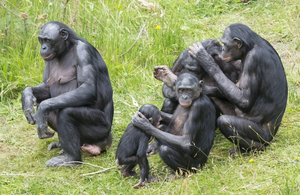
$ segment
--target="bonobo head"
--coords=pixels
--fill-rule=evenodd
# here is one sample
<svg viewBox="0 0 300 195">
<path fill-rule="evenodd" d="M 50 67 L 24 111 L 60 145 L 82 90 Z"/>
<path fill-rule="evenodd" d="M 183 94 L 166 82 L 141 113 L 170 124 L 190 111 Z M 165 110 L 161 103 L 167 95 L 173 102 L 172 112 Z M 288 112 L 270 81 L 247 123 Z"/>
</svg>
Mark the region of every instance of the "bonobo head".
<svg viewBox="0 0 300 195">
<path fill-rule="evenodd" d="M 237 60 L 242 59 L 246 56 L 248 51 L 250 51 L 253 47 L 255 43 L 255 41 L 259 40 L 261 38 L 258 39 L 259 36 L 248 27 L 247 26 L 242 24 L 236 23 L 237 24 L 232 24 L 226 28 L 224 33 L 222 37 L 221 36 L 221 41 L 223 44 L 222 54 L 222 59 L 226 62 L 234 61 Z"/>
<path fill-rule="evenodd" d="M 193 102 L 195 99 L 199 98 L 200 95 L 202 91 L 202 88 L 203 82 L 198 79 L 194 74 L 188 73 L 182 73 L 178 78 L 175 83 L 175 88 L 177 97 L 181 106 L 185 108 L 190 107 Z"/>
<path fill-rule="evenodd" d="M 49 61 L 57 57 L 60 57 L 63 52 L 67 50 L 71 43 L 70 38 L 71 37 L 76 36 L 76 35 L 70 28 L 63 24 L 55 21 L 51 21 L 42 26 L 39 34 L 38 39 L 41 45 L 41 48 L 40 53 L 44 60 Z"/>
<path fill-rule="evenodd" d="M 178 70 L 175 68 L 179 68 L 181 71 L 181 67 L 185 68 L 186 69 L 195 73 L 196 74 L 201 74 L 202 71 L 203 73 L 203 69 L 197 60 L 190 55 L 188 50 L 184 50 L 176 60 L 173 64 L 173 71 L 175 72 Z"/>
<path fill-rule="evenodd" d="M 153 126 L 158 127 L 161 120 L 161 117 L 159 109 L 155 106 L 151 104 L 146 104 L 142 106 L 139 110 L 139 112 L 141 112 L 149 121 Z"/>
<path fill-rule="evenodd" d="M 221 64 L 222 62 L 221 56 L 222 50 L 222 45 L 215 39 L 207 39 L 209 40 L 205 40 L 201 42 L 202 46 L 204 47 L 208 54 L 209 54 L 213 57 L 217 64 Z"/>
</svg>

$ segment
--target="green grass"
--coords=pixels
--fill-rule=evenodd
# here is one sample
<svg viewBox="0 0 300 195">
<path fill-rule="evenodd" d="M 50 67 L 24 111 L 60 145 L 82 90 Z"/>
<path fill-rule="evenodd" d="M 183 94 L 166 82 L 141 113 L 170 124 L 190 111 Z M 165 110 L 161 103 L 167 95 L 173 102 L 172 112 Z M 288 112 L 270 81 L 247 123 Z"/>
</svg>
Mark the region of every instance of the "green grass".
<svg viewBox="0 0 300 195">
<path fill-rule="evenodd" d="M 36 0 L 30 1 L 8 0 L 0 0 L 0 147 L 0 194 L 173 194 L 300 194 L 300 143 L 300 100 L 299 64 L 300 34 L 300 8 L 298 0 L 253 0 L 245 4 L 235 0 L 161 0 L 149 0 L 154 6 L 147 7 L 137 0 L 88 0 L 84 1 L 74 0 L 68 2 L 59 0 Z M 150 157 L 151 175 L 158 176 L 162 181 L 147 184 L 141 189 L 135 190 L 130 187 L 138 182 L 138 177 L 124 179 L 116 168 L 95 175 L 85 176 L 81 175 L 115 166 L 114 159 L 117 144 L 132 116 L 138 109 L 133 102 L 134 99 L 139 106 L 149 102 L 161 108 L 163 98 L 161 92 L 162 83 L 154 79 L 152 72 L 155 65 L 171 65 L 180 53 L 194 42 L 210 38 L 219 39 L 227 25 L 236 22 L 244 23 L 270 42 L 277 50 L 283 61 L 289 85 L 289 99 L 282 125 L 270 147 L 263 154 L 251 154 L 244 156 L 230 157 L 228 149 L 233 146 L 218 130 L 208 162 L 203 170 L 184 178 L 174 181 L 165 181 L 163 177 L 169 173 L 170 169 L 162 170 L 164 164 L 157 155 Z M 65 23 L 99 50 L 108 67 L 114 91 L 115 112 L 112 132 L 114 139 L 111 149 L 97 157 L 82 156 L 86 164 L 73 168 L 48 168 L 43 165 L 47 160 L 57 155 L 58 150 L 47 151 L 47 145 L 53 141 L 57 141 L 57 136 L 47 140 L 38 140 L 35 126 L 28 125 L 21 109 L 20 93 L 27 86 L 35 86 L 41 82 L 44 62 L 39 55 L 39 45 L 37 37 L 41 25 L 51 20 L 55 20 Z"/>
</svg>

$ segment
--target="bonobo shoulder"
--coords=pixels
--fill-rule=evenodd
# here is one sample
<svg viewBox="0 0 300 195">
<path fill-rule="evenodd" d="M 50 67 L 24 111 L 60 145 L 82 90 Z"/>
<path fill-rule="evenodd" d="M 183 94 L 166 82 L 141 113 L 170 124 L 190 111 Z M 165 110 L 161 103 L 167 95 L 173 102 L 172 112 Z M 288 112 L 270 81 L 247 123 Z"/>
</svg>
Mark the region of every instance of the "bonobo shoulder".
<svg viewBox="0 0 300 195">
<path fill-rule="evenodd" d="M 197 109 L 209 109 L 214 108 L 214 106 L 210 99 L 209 100 L 208 96 L 202 93 L 195 101 L 194 99 L 193 107 Z"/>
<path fill-rule="evenodd" d="M 80 40 L 77 40 L 76 50 L 78 58 L 80 61 L 81 62 L 86 63 L 84 64 L 90 63 L 91 57 L 89 51 L 89 45 L 84 42 Z"/>
</svg>

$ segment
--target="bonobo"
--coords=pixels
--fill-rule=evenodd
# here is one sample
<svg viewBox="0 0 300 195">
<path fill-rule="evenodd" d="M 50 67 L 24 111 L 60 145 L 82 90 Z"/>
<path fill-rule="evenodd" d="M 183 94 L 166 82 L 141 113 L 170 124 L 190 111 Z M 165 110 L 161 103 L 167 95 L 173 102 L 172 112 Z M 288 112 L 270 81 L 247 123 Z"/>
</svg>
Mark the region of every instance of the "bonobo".
<svg viewBox="0 0 300 195">
<path fill-rule="evenodd" d="M 125 165 L 121 171 L 122 175 L 125 177 L 135 176 L 136 172 L 131 170 L 138 164 L 140 168 L 140 178 L 139 183 L 133 187 L 136 188 L 142 186 L 146 179 L 148 181 L 155 178 L 149 178 L 149 166 L 146 154 L 149 140 L 151 136 L 146 134 L 137 127 L 136 128 L 131 122 L 127 127 L 125 132 L 120 140 L 116 153 L 116 159 L 117 164 L 121 165 Z M 159 122 L 161 118 L 159 109 L 155 105 L 147 104 L 142 106 L 139 110 L 154 127 L 159 128 Z"/>
<path fill-rule="evenodd" d="M 165 99 L 161 111 L 172 114 L 175 110 L 179 103 L 173 86 L 175 81 L 179 75 L 185 72 L 189 72 L 194 73 L 201 81 L 202 79 L 205 84 L 202 89 L 202 93 L 206 94 L 213 102 L 216 108 L 216 118 L 221 114 L 219 113 L 233 115 L 234 113 L 234 107 L 223 95 L 219 90 L 216 84 L 212 78 L 208 75 L 202 67 L 197 60 L 189 55 L 189 50 L 187 49 L 182 52 L 178 58 L 174 62 L 171 71 L 168 66 L 158 66 L 154 67 L 154 74 L 155 78 L 161 81 L 165 82 L 162 89 Z M 210 54 L 223 72 L 232 82 L 236 82 L 238 78 L 240 70 L 240 60 L 227 63 L 223 61 L 220 57 L 222 50 L 222 46 L 217 40 L 213 39 L 209 39 L 201 42 L 201 43 L 206 50 L 208 54 Z M 154 154 L 158 148 L 158 144 L 155 139 L 148 147 L 148 154 Z M 160 125 L 164 126 L 168 125 L 168 121 L 162 120 Z"/>
<path fill-rule="evenodd" d="M 71 161 L 82 161 L 80 148 L 81 149 L 93 155 L 96 155 L 110 147 L 112 142 L 111 129 L 114 109 L 112 96 L 113 92 L 106 64 L 98 52 L 92 45 L 82 38 L 77 36 L 71 29 L 64 24 L 54 21 L 47 23 L 42 27 L 38 37 L 41 47 L 40 53 L 45 62 L 45 67 L 43 77 L 43 81 L 39 86 L 25 88 L 22 94 L 22 107 L 27 120 L 31 124 L 36 124 L 38 135 L 40 139 L 48 138 L 52 137 L 54 133 L 48 129 L 48 125 L 58 133 L 59 143 L 54 142 L 50 144 L 49 149 L 61 146 L 65 155 L 52 158 L 46 162 L 46 166 L 71 166 L 77 164 Z M 36 115 L 33 106 L 38 104 Z"/>
<path fill-rule="evenodd" d="M 216 82 L 219 89 L 224 95 L 235 107 L 235 115 L 223 115 L 217 120 L 220 131 L 224 134 L 226 138 L 235 143 L 239 147 L 229 150 L 232 154 L 236 153 L 237 149 L 241 152 L 253 150 L 264 150 L 276 134 L 281 123 L 286 108 L 288 91 L 287 90 L 287 82 L 285 72 L 280 57 L 270 43 L 258 35 L 245 25 L 237 23 L 227 27 L 221 39 L 222 43 L 224 44 L 221 56 L 223 61 L 228 62 L 237 60 L 241 60 L 242 67 L 239 78 L 236 84 L 231 81 L 226 77 L 212 57 L 206 51 L 200 43 L 194 44 L 189 48 L 189 52 L 201 65 L 205 70 Z"/>
<path fill-rule="evenodd" d="M 224 114 L 234 114 L 234 108 L 231 103 L 228 102 L 219 91 L 214 81 L 205 71 L 202 67 L 197 60 L 189 55 L 189 50 L 187 49 L 182 52 L 178 58 L 174 61 L 173 66 L 171 70 L 166 66 L 156 66 L 154 69 L 154 75 L 158 80 L 162 80 L 165 78 L 172 78 L 174 79 L 164 84 L 162 89 L 164 97 L 166 98 L 162 107 L 162 112 L 173 113 L 179 103 L 176 97 L 175 91 L 172 89 L 173 83 L 177 78 L 177 76 L 184 72 L 191 72 L 196 74 L 199 79 L 204 81 L 203 93 L 209 96 L 210 98 L 215 104 L 218 111 Z M 201 42 L 207 53 L 211 55 L 220 68 L 226 76 L 228 78 L 235 83 L 238 79 L 240 68 L 240 61 L 228 62 L 224 62 L 220 57 L 222 50 L 222 46 L 217 40 L 213 39 L 209 39 Z M 164 75 L 168 75 L 167 77 Z"/>
<path fill-rule="evenodd" d="M 165 132 L 154 127 L 148 120 L 144 118 L 142 114 L 137 112 L 132 118 L 132 124 L 145 132 L 145 133 L 155 137 L 158 141 L 159 145 L 159 155 L 167 165 L 175 171 L 191 171 L 195 170 L 200 166 L 201 169 L 206 162 L 213 143 L 215 132 L 215 127 L 216 113 L 214 105 L 205 94 L 201 93 L 202 87 L 202 82 L 194 75 L 190 73 L 183 73 L 178 78 L 174 85 L 179 104 L 175 110 L 173 115 L 161 112 L 162 120 L 169 121 L 169 125 L 166 128 Z"/>
</svg>

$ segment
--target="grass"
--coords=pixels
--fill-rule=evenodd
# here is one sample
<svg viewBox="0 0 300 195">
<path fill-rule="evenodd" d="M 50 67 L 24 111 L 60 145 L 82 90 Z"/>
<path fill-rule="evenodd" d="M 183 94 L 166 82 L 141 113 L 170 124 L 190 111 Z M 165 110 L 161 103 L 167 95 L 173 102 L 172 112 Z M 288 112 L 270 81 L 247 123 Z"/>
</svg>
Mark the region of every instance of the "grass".
<svg viewBox="0 0 300 195">
<path fill-rule="evenodd" d="M 141 0 L 88 0 L 84 1 L 36 0 L 30 1 L 0 0 L 0 143 L 0 194 L 156 194 L 296 194 L 300 194 L 300 152 L 299 140 L 300 136 L 299 66 L 300 32 L 300 9 L 298 0 L 253 0 L 245 4 L 235 0 L 189 0 L 149 0 L 150 5 Z M 137 110 L 136 101 L 139 106 L 149 102 L 161 108 L 163 98 L 161 92 L 162 83 L 154 79 L 152 72 L 155 65 L 164 64 L 170 66 L 180 53 L 194 42 L 211 38 L 220 38 L 226 26 L 236 22 L 244 23 L 270 42 L 277 50 L 283 61 L 289 85 L 289 95 L 288 104 L 282 125 L 270 147 L 263 154 L 251 154 L 244 156 L 230 157 L 228 150 L 232 145 L 217 131 L 215 141 L 207 164 L 203 170 L 184 178 L 174 181 L 164 181 L 164 177 L 170 170 L 162 170 L 164 164 L 157 155 L 150 157 L 151 175 L 161 178 L 160 182 L 149 183 L 141 189 L 135 190 L 130 187 L 138 182 L 138 177 L 124 179 L 116 168 L 98 174 L 87 176 L 82 175 L 115 166 L 114 159 L 117 144 L 132 116 Z M 47 140 L 38 140 L 35 126 L 28 125 L 21 109 L 20 93 L 27 86 L 35 86 L 41 82 L 44 62 L 39 55 L 39 46 L 37 36 L 41 25 L 51 20 L 64 22 L 92 44 L 99 50 L 108 67 L 114 91 L 115 112 L 112 132 L 114 139 L 111 149 L 97 157 L 82 156 L 86 164 L 73 168 L 45 168 L 44 163 L 57 154 L 58 150 L 47 151 L 47 144 L 57 140 L 57 136 Z"/>
</svg>

